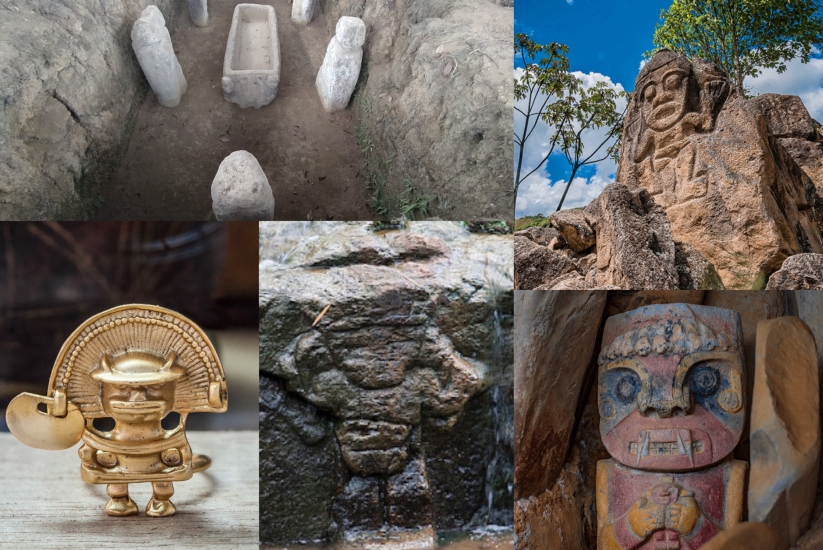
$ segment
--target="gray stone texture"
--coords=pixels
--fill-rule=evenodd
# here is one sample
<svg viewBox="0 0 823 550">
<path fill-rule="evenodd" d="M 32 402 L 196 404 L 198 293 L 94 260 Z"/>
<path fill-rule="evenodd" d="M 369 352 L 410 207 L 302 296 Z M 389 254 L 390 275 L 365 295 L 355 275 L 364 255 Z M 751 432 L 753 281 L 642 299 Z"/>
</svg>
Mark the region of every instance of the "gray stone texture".
<svg viewBox="0 0 823 550">
<path fill-rule="evenodd" d="M 808 253 L 794 255 L 785 260 L 779 270 L 770 276 L 766 288 L 777 290 L 823 290 L 823 254 L 816 254 Z"/>
<path fill-rule="evenodd" d="M 192 21 L 196 26 L 203 27 L 207 25 L 208 21 L 208 0 L 187 0 L 188 11 Z"/>
<path fill-rule="evenodd" d="M 512 219 L 511 195 L 513 135 L 513 60 L 512 56 L 513 16 L 511 8 L 480 0 L 398 0 L 394 2 L 368 2 L 364 0 L 320 0 L 331 34 L 339 15 L 360 17 L 366 25 L 368 39 L 364 48 L 364 62 L 368 67 L 359 89 L 358 115 L 368 129 L 378 157 L 391 160 L 391 169 L 386 186 L 387 196 L 396 196 L 407 190 L 406 178 L 423 194 L 438 196 L 429 207 L 430 215 L 453 220 L 488 219 Z"/>
<path fill-rule="evenodd" d="M 322 104 L 325 110 L 329 113 L 345 109 L 348 105 L 350 99 L 358 80 L 363 54 L 363 46 L 366 36 L 366 26 L 360 18 L 344 16 L 339 19 L 336 25 L 335 34 L 330 41 L 322 64 L 318 72 L 315 84 Z"/>
<path fill-rule="evenodd" d="M 221 84 L 225 100 L 236 104 L 241 108 L 260 108 L 271 103 L 277 93 L 280 77 L 280 49 L 276 15 L 273 7 L 259 4 L 238 4 L 234 11 L 225 54 Z"/>
<path fill-rule="evenodd" d="M 0 8 L 0 86 L 5 100 L 0 102 L 0 220 L 83 219 L 94 209 L 100 189 L 123 152 L 139 105 L 146 93 L 146 83 L 131 47 L 130 30 L 144 8 L 151 3 L 147 0 L 123 0 L 105 3 L 105 10 L 97 0 L 6 0 Z M 173 28 L 182 7 L 182 0 L 158 0 L 154 3 L 164 14 L 169 28 Z"/>
<path fill-rule="evenodd" d="M 223 160 L 220 165 L 211 186 L 211 192 L 213 203 L 213 210 L 218 220 L 268 220 L 273 219 L 275 203 L 271 187 L 266 176 L 255 157 L 246 151 L 235 151 Z"/>
<path fill-rule="evenodd" d="M 303 25 L 308 25 L 313 19 L 316 7 L 317 0 L 292 0 L 292 7 L 291 20 L 295 23 Z"/>
<path fill-rule="evenodd" d="M 511 235 L 476 235 L 454 222 L 409 223 L 403 230 L 374 231 L 370 224 L 330 222 L 325 224 L 261 224 L 260 315 L 260 360 L 263 376 L 285 390 L 295 403 L 305 403 L 328 421 L 323 430 L 308 430 L 310 437 L 297 441 L 261 423 L 261 450 L 287 444 L 261 471 L 261 486 L 298 487 L 300 503 L 315 502 L 322 511 L 316 521 L 286 528 L 292 511 L 278 509 L 276 498 L 263 497 L 260 505 L 270 522 L 261 532 L 261 542 L 279 544 L 302 539 L 329 540 L 359 531 L 373 531 L 385 525 L 400 528 L 462 529 L 493 522 L 511 523 L 512 446 L 511 439 L 512 390 L 511 347 L 512 310 Z M 325 474 L 303 468 L 292 471 L 280 459 L 309 452 L 307 447 L 322 444 L 333 433 L 323 467 L 331 469 Z M 282 478 L 268 477 L 282 471 Z"/>
<path fill-rule="evenodd" d="M 170 108 L 178 105 L 187 89 L 187 83 L 181 67 L 174 52 L 169 31 L 165 25 L 165 21 L 161 12 L 156 6 L 150 5 L 142 12 L 140 18 L 133 24 L 131 32 L 132 46 L 142 70 L 158 101 L 162 106 Z"/>
</svg>

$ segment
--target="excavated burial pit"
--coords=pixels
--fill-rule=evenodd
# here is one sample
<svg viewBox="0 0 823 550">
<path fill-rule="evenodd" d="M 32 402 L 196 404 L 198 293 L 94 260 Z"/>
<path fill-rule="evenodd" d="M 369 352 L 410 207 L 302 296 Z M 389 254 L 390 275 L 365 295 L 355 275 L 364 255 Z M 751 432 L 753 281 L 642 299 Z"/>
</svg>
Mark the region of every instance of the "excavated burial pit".
<svg viewBox="0 0 823 550">
<path fill-rule="evenodd" d="M 281 76 L 275 100 L 260 109 L 243 109 L 225 100 L 221 84 L 227 44 L 235 7 L 245 1 L 210 2 L 208 26 L 196 27 L 184 12 L 171 39 L 189 85 L 178 107 L 168 109 L 160 106 L 150 89 L 138 112 L 126 151 L 107 184 L 103 186 L 96 215 L 98 219 L 202 220 L 213 216 L 210 186 L 222 160 L 236 150 L 246 150 L 256 157 L 271 184 L 276 202 L 275 220 L 366 220 L 374 218 L 367 205 L 370 195 L 365 179 L 365 163 L 356 139 L 355 121 L 351 109 L 330 115 L 324 112 L 313 83 L 331 37 L 324 14 L 318 9 L 310 26 L 297 25 L 290 21 L 290 2 L 273 3 L 278 23 Z"/>
<path fill-rule="evenodd" d="M 224 60 L 223 77 L 221 82 L 226 100 L 235 103 L 242 108 L 260 108 L 268 104 L 275 98 L 280 78 L 280 50 L 276 16 L 273 7 L 254 4 L 240 4 L 235 8 Z"/>
</svg>

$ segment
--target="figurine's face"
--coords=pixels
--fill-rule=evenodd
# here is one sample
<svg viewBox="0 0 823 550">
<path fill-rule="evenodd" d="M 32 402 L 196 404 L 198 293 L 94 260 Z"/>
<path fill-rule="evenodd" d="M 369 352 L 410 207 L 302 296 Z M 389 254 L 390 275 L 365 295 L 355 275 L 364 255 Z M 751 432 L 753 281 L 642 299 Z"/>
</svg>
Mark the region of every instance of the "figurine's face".
<svg viewBox="0 0 823 550">
<path fill-rule="evenodd" d="M 102 402 L 104 412 L 117 421 L 136 422 L 159 421 L 173 410 L 175 382 L 169 382 L 156 384 L 144 385 L 102 383 Z"/>
<path fill-rule="evenodd" d="M 601 436 L 608 451 L 618 461 L 628 466 L 645 470 L 682 471 L 705 467 L 718 462 L 730 454 L 740 439 L 744 422 L 743 368 L 735 334 L 736 324 L 724 322 L 731 312 L 714 308 L 695 308 L 721 312 L 719 322 L 711 328 L 694 318 L 682 318 L 668 306 L 651 306 L 619 316 L 617 337 L 606 343 L 599 371 L 599 407 L 601 418 Z M 732 330 L 731 336 L 718 338 L 714 331 Z"/>
<path fill-rule="evenodd" d="M 650 75 L 637 96 L 643 116 L 648 126 L 654 130 L 659 131 L 667 130 L 673 126 L 682 118 L 685 111 L 689 79 L 687 71 L 680 67 L 665 66 Z"/>
</svg>

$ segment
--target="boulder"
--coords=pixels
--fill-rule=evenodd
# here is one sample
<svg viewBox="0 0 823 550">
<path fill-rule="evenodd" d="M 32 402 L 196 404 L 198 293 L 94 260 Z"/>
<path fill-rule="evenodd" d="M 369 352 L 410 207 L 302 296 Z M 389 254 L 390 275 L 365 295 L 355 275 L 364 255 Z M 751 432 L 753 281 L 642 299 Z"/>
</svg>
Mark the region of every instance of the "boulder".
<svg viewBox="0 0 823 550">
<path fill-rule="evenodd" d="M 596 237 L 595 232 L 587 222 L 583 211 L 579 209 L 567 210 L 553 213 L 550 217 L 552 225 L 558 230 L 568 244 L 570 248 L 576 252 L 581 252 L 594 246 Z"/>
<path fill-rule="evenodd" d="M 766 288 L 776 290 L 818 290 L 823 289 L 823 254 L 808 254 L 799 254 L 789 257 L 778 270 L 770 276 Z"/>
<path fill-rule="evenodd" d="M 767 93 L 756 97 L 752 101 L 762 112 L 767 122 L 771 135 L 778 138 L 801 138 L 807 140 L 814 140 L 816 134 L 813 121 L 802 101 L 798 96 Z"/>
<path fill-rule="evenodd" d="M 606 291 L 582 291 L 578 292 L 518 292 L 515 296 L 515 323 L 514 345 L 518 351 L 515 355 L 514 429 L 515 451 L 515 499 L 521 499 L 536 496 L 553 487 L 565 463 L 575 425 L 575 417 L 587 377 L 590 372 L 601 318 L 607 295 Z"/>
<path fill-rule="evenodd" d="M 187 82 L 173 48 L 169 31 L 166 27 L 164 18 L 161 11 L 154 5 L 150 5 L 143 10 L 140 17 L 131 28 L 132 47 L 143 71 L 160 105 L 169 108 L 177 106 L 187 89 Z"/>
<path fill-rule="evenodd" d="M 576 272 L 575 264 L 563 254 L 547 247 L 541 246 L 522 236 L 514 236 L 514 261 L 515 275 L 514 288 L 518 290 L 530 290 L 542 285 L 549 285 L 563 275 Z"/>
<path fill-rule="evenodd" d="M 750 434 L 750 472 L 748 496 L 749 520 L 766 523 L 774 529 L 785 547 L 793 545 L 810 523 L 816 498 L 820 453 L 819 385 L 817 355 L 813 334 L 805 323 L 797 317 L 782 317 L 760 322 L 757 329 L 756 363 Z"/>
<path fill-rule="evenodd" d="M 256 158 L 250 153 L 246 151 L 235 151 L 223 160 L 220 165 L 211 186 L 211 192 L 213 203 L 213 209 L 218 220 L 269 220 L 273 218 L 275 202 L 272 191 L 267 178 Z"/>
<path fill-rule="evenodd" d="M 549 227 L 541 227 L 533 226 L 523 230 L 515 232 L 515 236 L 520 236 L 525 237 L 539 245 L 544 246 L 548 246 L 559 233 L 555 228 Z"/>
<path fill-rule="evenodd" d="M 649 193 L 643 189 L 633 192 L 624 184 L 615 183 L 606 187 L 598 199 L 597 246 L 598 285 L 612 285 L 626 289 L 677 289 L 679 282 L 675 262 L 675 249 L 668 221 L 662 208 L 654 203 Z"/>
<path fill-rule="evenodd" d="M 358 80 L 363 54 L 363 47 L 366 37 L 366 27 L 363 21 L 356 17 L 343 16 L 339 19 L 336 25 L 335 34 L 330 41 L 322 64 L 318 72 L 315 83 L 317 91 L 324 109 L 329 113 L 345 109 L 348 105 L 353 92 Z"/>
<path fill-rule="evenodd" d="M 769 106 L 772 119 L 781 117 L 776 109 L 782 105 L 795 109 L 795 102 L 763 100 L 760 105 L 733 92 L 725 74 L 712 64 L 701 60 L 692 61 L 663 49 L 642 68 L 635 84 L 636 96 L 625 118 L 622 155 L 617 180 L 634 189 L 645 188 L 668 215 L 674 240 L 693 246 L 714 266 L 727 289 L 759 289 L 765 286 L 767 278 L 788 256 L 803 252 L 823 252 L 823 240 L 807 185 L 790 156 L 781 155 L 761 106 Z"/>
<path fill-rule="evenodd" d="M 709 262 L 695 249 L 689 244 L 675 242 L 675 263 L 679 280 L 679 288 L 683 290 L 721 290 L 725 288 L 721 279 L 713 265 Z"/>
</svg>

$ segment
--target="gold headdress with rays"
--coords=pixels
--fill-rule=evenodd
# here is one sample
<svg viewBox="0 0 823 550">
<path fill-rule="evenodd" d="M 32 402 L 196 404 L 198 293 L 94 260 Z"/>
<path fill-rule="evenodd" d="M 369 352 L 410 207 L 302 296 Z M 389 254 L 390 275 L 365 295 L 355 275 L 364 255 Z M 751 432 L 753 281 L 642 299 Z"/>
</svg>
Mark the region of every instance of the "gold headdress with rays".
<svg viewBox="0 0 823 550">
<path fill-rule="evenodd" d="M 174 410 L 182 413 L 199 412 L 224 412 L 227 407 L 227 390 L 222 366 L 212 344 L 200 328 L 187 318 L 173 311 L 157 306 L 138 304 L 131 304 L 113 308 L 92 317 L 75 330 L 62 347 L 55 362 L 49 384 L 48 395 L 60 402 L 63 395 L 66 401 L 77 406 L 85 418 L 105 417 L 101 401 L 101 384 L 107 377 L 99 373 L 112 361 L 127 361 L 135 355 L 149 355 L 160 359 L 170 367 L 174 365 L 176 384 Z"/>
</svg>

